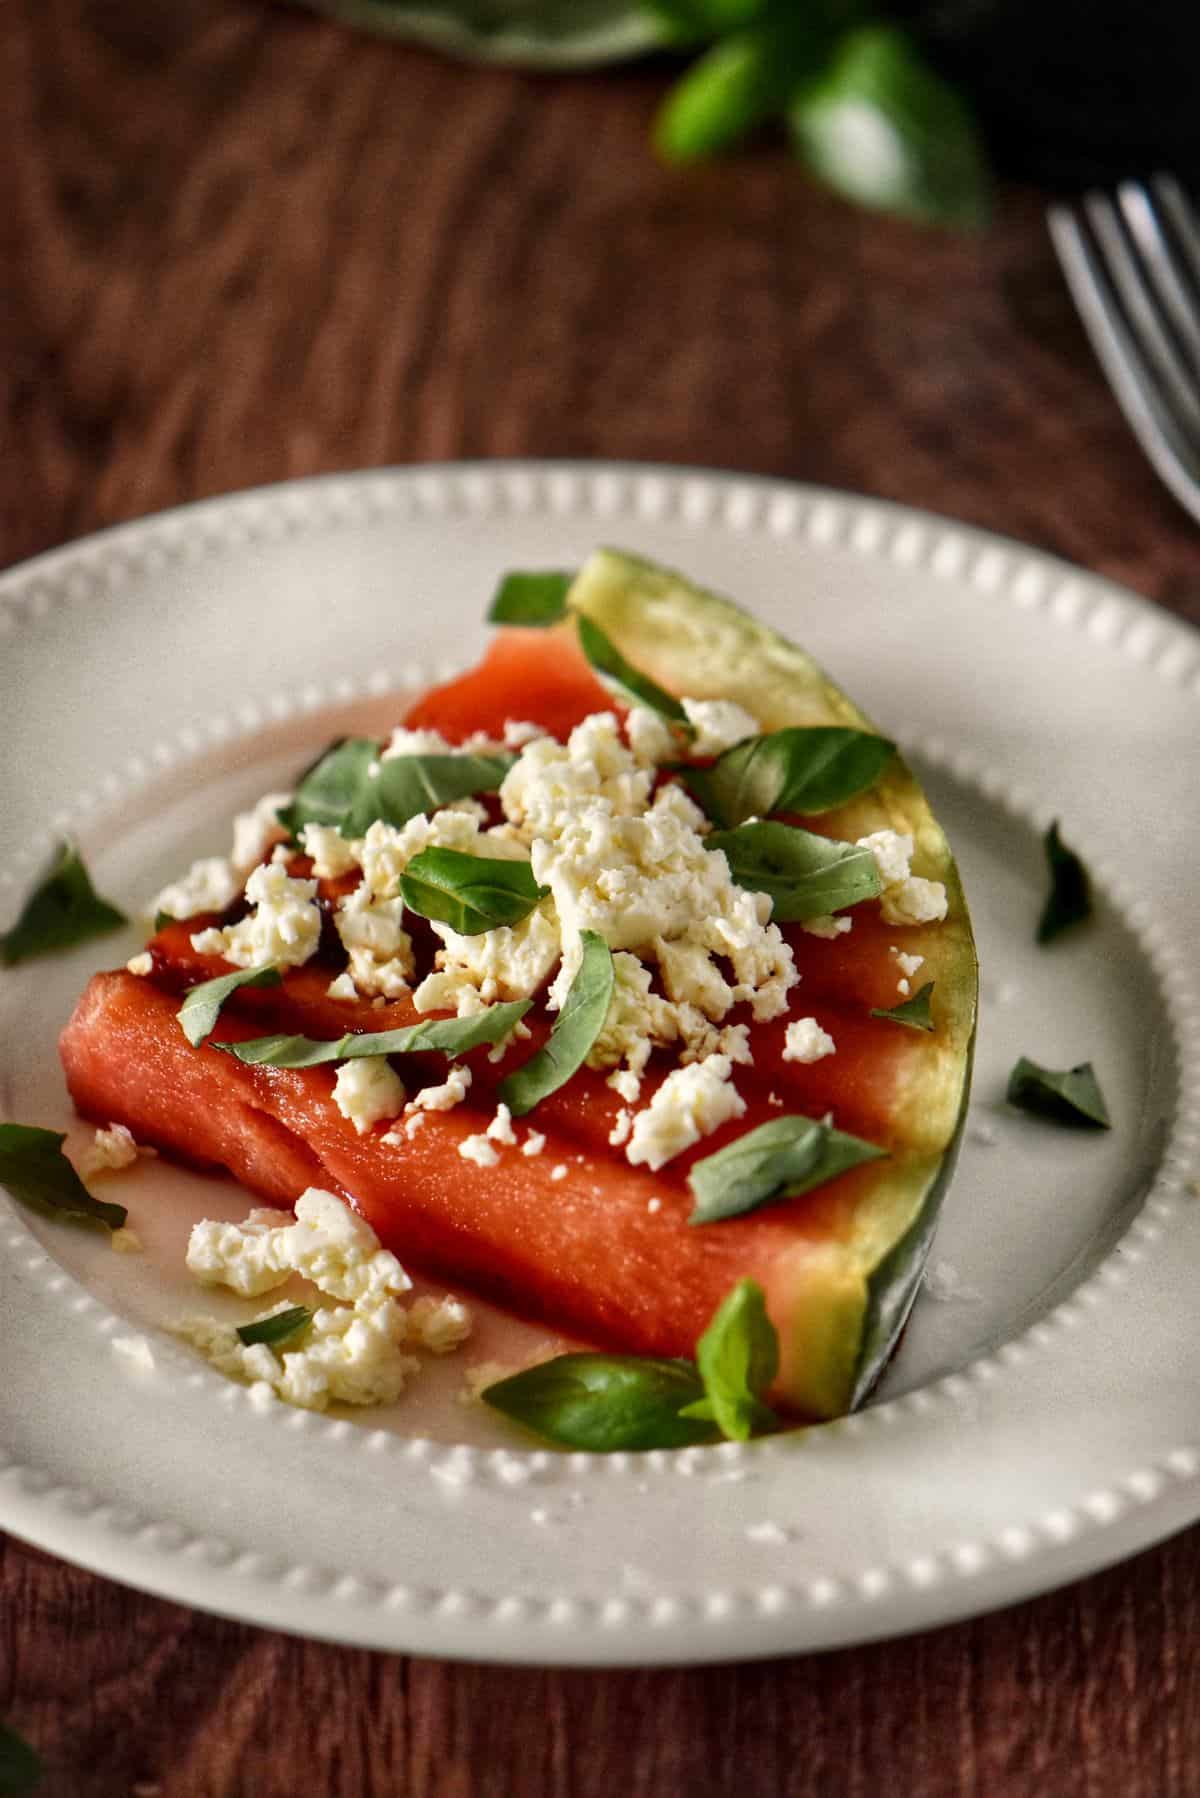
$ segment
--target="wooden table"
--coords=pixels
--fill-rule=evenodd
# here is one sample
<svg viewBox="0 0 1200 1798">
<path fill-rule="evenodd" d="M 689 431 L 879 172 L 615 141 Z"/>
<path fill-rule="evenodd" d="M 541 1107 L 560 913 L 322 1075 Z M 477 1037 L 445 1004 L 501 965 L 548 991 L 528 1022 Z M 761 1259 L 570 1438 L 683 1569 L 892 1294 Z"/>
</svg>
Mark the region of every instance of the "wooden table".
<svg viewBox="0 0 1200 1798">
<path fill-rule="evenodd" d="M 10 0 L 0 19 L 0 564 L 96 528 L 201 495 L 316 471 L 441 458 L 522 455 L 613 456 L 728 466 L 860 489 L 1005 531 L 1117 578 L 1200 623 L 1200 534 L 1151 477 L 1102 383 L 1057 276 L 1034 191 L 1005 193 L 993 230 L 977 240 L 947 238 L 854 213 L 810 188 L 784 154 L 766 145 L 724 165 L 681 174 L 657 168 L 645 140 L 666 71 L 652 66 L 566 79 L 469 69 L 245 0 Z M 1200 1792 L 1200 1534 L 1194 1532 L 1062 1593 L 913 1640 L 770 1664 L 670 1672 L 511 1671 L 410 1660 L 301 1642 L 140 1596 L 10 1541 L 0 1550 L 0 1710 L 44 1751 L 53 1798 L 498 1795 L 871 1794 L 1156 1798 Z"/>
</svg>

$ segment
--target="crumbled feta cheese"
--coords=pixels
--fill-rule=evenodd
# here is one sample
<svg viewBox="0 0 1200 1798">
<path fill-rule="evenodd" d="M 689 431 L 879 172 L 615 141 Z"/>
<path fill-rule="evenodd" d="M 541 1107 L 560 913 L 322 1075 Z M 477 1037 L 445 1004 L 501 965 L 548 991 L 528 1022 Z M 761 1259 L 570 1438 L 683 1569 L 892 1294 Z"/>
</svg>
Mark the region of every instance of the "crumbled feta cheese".
<svg viewBox="0 0 1200 1798">
<path fill-rule="evenodd" d="M 359 866 L 359 844 L 343 837 L 338 827 L 309 822 L 302 827 L 300 834 L 304 852 L 312 859 L 314 875 L 319 879 L 337 879 Z"/>
<path fill-rule="evenodd" d="M 458 753 L 456 746 L 435 730 L 418 729 L 413 730 L 398 726 L 392 733 L 388 743 L 382 751 L 382 759 L 386 760 L 401 756 L 445 755 Z"/>
<path fill-rule="evenodd" d="M 881 898 L 881 913 L 886 922 L 896 925 L 917 925 L 941 920 L 947 915 L 947 896 L 944 884 L 919 877 L 911 876 L 895 886 L 886 889 Z"/>
<path fill-rule="evenodd" d="M 153 970 L 153 957 L 149 951 L 143 951 L 130 958 L 126 964 L 127 971 L 135 976 L 144 977 L 150 975 Z"/>
<path fill-rule="evenodd" d="M 696 734 L 691 748 L 697 756 L 718 756 L 745 738 L 759 734 L 760 727 L 757 719 L 742 706 L 727 700 L 701 700 L 684 697 L 681 702 L 685 713 Z"/>
<path fill-rule="evenodd" d="M 354 1124 L 357 1134 L 363 1134 L 380 1120 L 398 1117 L 405 1103 L 405 1087 L 384 1056 L 367 1056 L 346 1061 L 338 1067 L 333 1092 L 334 1101 L 341 1115 Z"/>
<path fill-rule="evenodd" d="M 566 1178 L 569 1170 L 565 1163 L 558 1163 L 551 1170 L 550 1179 L 555 1182 L 560 1182 Z"/>
<path fill-rule="evenodd" d="M 633 1113 L 627 1108 L 622 1108 L 618 1113 L 612 1129 L 608 1136 L 608 1141 L 611 1146 L 620 1147 L 628 1140 L 633 1124 Z"/>
<path fill-rule="evenodd" d="M 406 1115 L 417 1111 L 448 1111 L 464 1100 L 471 1085 L 473 1076 L 471 1068 L 455 1065 L 450 1067 L 445 1083 L 427 1086 L 418 1091 L 406 1106 Z"/>
<path fill-rule="evenodd" d="M 526 721 L 509 719 L 505 721 L 503 729 L 503 741 L 505 748 L 511 751 L 520 751 L 529 743 L 547 734 L 540 725 Z"/>
<path fill-rule="evenodd" d="M 802 1063 L 813 1063 L 836 1052 L 835 1043 L 813 1017 L 804 1017 L 788 1024 L 782 1060 Z"/>
<path fill-rule="evenodd" d="M 381 1248 L 374 1230 L 336 1195 L 318 1188 L 308 1188 L 296 1202 L 295 1215 L 267 1208 L 254 1209 L 242 1225 L 207 1219 L 193 1226 L 187 1252 L 187 1267 L 204 1284 L 222 1284 L 245 1296 L 258 1296 L 283 1283 L 292 1274 L 301 1274 L 328 1296 L 350 1301 L 406 1292 L 412 1284 L 394 1254 Z"/>
<path fill-rule="evenodd" d="M 474 1134 L 460 1141 L 457 1151 L 461 1157 L 484 1169 L 496 1166 L 500 1158 L 498 1150 L 485 1134 Z"/>
<path fill-rule="evenodd" d="M 233 842 L 230 859 L 235 873 L 243 880 L 257 864 L 261 862 L 276 845 L 287 840 L 288 833 L 277 817 L 279 809 L 289 803 L 292 797 L 290 791 L 265 795 L 251 810 L 236 815 L 233 830 Z"/>
<path fill-rule="evenodd" d="M 631 1140 L 625 1154 L 632 1165 L 646 1164 L 653 1172 L 725 1122 L 744 1113 L 746 1104 L 731 1083 L 732 1065 L 727 1056 L 713 1055 L 699 1062 L 677 1068 L 668 1075 L 654 1095 L 649 1106 L 635 1116 Z"/>
<path fill-rule="evenodd" d="M 120 1171 L 133 1165 L 139 1157 L 139 1147 L 129 1129 L 118 1123 L 96 1130 L 92 1144 L 85 1156 L 82 1170 L 85 1178 L 94 1178 L 109 1172 Z"/>
<path fill-rule="evenodd" d="M 551 907 L 544 901 L 516 925 L 499 927 L 472 935 L 461 935 L 446 924 L 435 922 L 432 927 L 444 945 L 436 954 L 436 970 L 417 987 L 413 1001 L 419 1011 L 453 1009 L 466 1016 L 484 1004 L 530 998 L 546 981 L 561 956 L 559 928 Z"/>
<path fill-rule="evenodd" d="M 916 954 L 909 954 L 903 951 L 897 946 L 891 946 L 888 953 L 895 958 L 904 976 L 908 979 L 917 973 L 924 963 L 924 957 Z"/>
<path fill-rule="evenodd" d="M 383 899 L 373 894 L 369 886 L 364 882 L 341 899 L 334 920 L 340 938 L 349 958 L 349 974 L 358 992 L 387 999 L 397 998 L 407 992 L 414 969 L 412 941 L 402 926 L 403 902 L 401 898 Z"/>
<path fill-rule="evenodd" d="M 642 1083 L 640 1074 L 634 1073 L 630 1068 L 619 1068 L 608 1076 L 606 1084 L 629 1104 L 634 1104 L 639 1097 Z"/>
<path fill-rule="evenodd" d="M 218 1371 L 251 1385 L 264 1384 L 286 1402 L 307 1409 L 324 1410 L 331 1401 L 363 1405 L 390 1403 L 399 1396 L 411 1374 L 419 1371 L 420 1362 L 400 1349 L 405 1337 L 405 1315 L 390 1298 L 318 1310 L 305 1337 L 296 1348 L 275 1351 L 267 1344 L 242 1345 L 234 1326 L 199 1317 L 181 1319 L 173 1326 L 176 1333 L 200 1350 Z M 264 1315 L 269 1317 L 288 1307 L 286 1301 Z"/>
<path fill-rule="evenodd" d="M 906 879 L 909 875 L 914 843 L 912 835 L 898 833 L 890 829 L 882 829 L 857 840 L 856 846 L 869 849 L 875 861 L 879 877 L 885 888 Z"/>
<path fill-rule="evenodd" d="M 425 1296 L 416 1300 L 407 1312 L 407 1340 L 437 1355 L 447 1354 L 470 1336 L 473 1321 L 467 1307 L 459 1300 L 450 1296 L 439 1298 Z"/>
<path fill-rule="evenodd" d="M 500 787 L 500 803 L 507 819 L 531 837 L 555 837 L 583 805 L 598 802 L 616 818 L 641 814 L 650 799 L 651 772 L 638 768 L 631 753 L 621 741 L 615 713 L 599 713 L 588 716 L 573 730 L 565 747 L 544 736 L 526 745 Z"/>
<path fill-rule="evenodd" d="M 213 928 L 192 936 L 191 943 L 196 952 L 220 955 L 237 967 L 250 968 L 272 963 L 283 966 L 299 966 L 308 960 L 318 947 L 321 929 L 321 914 L 315 898 L 317 882 L 290 878 L 282 863 L 264 863 L 254 869 L 245 886 L 246 897 L 254 909 L 247 917 L 223 929 Z"/>
<path fill-rule="evenodd" d="M 647 1201 L 647 1211 L 651 1214 L 655 1214 L 661 1210 L 662 1201 L 660 1197 L 654 1196 Z"/>
<path fill-rule="evenodd" d="M 348 968 L 330 982 L 326 990 L 327 996 L 338 1001 L 355 1001 L 359 996 L 358 992 Z"/>
<path fill-rule="evenodd" d="M 134 1254 L 143 1252 L 143 1243 L 135 1230 L 126 1225 L 113 1231 L 110 1237 L 110 1249 L 119 1254 Z"/>
<path fill-rule="evenodd" d="M 486 1135 L 489 1140 L 504 1146 L 514 1146 L 517 1140 L 513 1127 L 510 1108 L 502 1102 L 497 1105 L 496 1113 L 486 1129 Z"/>
<path fill-rule="evenodd" d="M 185 919 L 198 914 L 224 912 L 240 894 L 241 882 L 231 863 L 223 857 L 198 859 L 181 879 L 163 888 L 147 908 L 150 916 L 164 914 L 175 919 Z"/>
<path fill-rule="evenodd" d="M 536 1132 L 531 1132 L 522 1146 L 522 1154 L 527 1157 L 533 1157 L 541 1154 L 544 1149 L 547 1140 L 544 1133 Z"/>
<path fill-rule="evenodd" d="M 647 707 L 633 706 L 625 718 L 625 726 L 628 743 L 636 763 L 641 767 L 653 767 L 675 760 L 679 752 L 679 743 L 668 722 L 658 713 Z"/>
<path fill-rule="evenodd" d="M 853 923 L 852 917 L 845 916 L 822 915 L 801 922 L 801 929 L 809 934 L 822 939 L 834 940 L 837 936 L 851 932 Z"/>
</svg>

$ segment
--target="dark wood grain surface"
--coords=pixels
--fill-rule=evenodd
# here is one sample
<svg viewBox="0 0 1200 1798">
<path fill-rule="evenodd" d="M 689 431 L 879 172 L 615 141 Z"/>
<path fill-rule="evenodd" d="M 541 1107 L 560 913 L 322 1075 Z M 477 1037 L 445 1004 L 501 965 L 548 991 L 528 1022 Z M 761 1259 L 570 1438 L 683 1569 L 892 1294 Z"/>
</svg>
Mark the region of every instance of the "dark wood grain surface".
<svg viewBox="0 0 1200 1798">
<path fill-rule="evenodd" d="M 1200 534 L 1155 483 L 1100 380 L 1051 260 L 1036 191 L 1009 191 L 987 236 L 956 241 L 854 213 L 812 189 L 769 144 L 723 166 L 680 175 L 655 166 L 645 134 L 667 73 L 653 66 L 566 79 L 470 69 L 246 0 L 7 0 L 0 12 L 0 557 L 3 565 L 97 527 L 205 494 L 314 471 L 462 456 L 619 456 L 737 467 L 866 491 L 1002 530 L 1100 570 L 1200 622 Z M 1126 1565 L 1015 1610 L 892 1644 L 741 1668 L 613 1673 L 510 1671 L 405 1659 L 305 1643 L 142 1597 L 9 1540 L 0 1553 L 0 1710 L 44 1751 L 52 1798 L 526 1795 L 535 1798 L 797 1793 L 1159 1798 L 1200 1792 L 1200 1534 L 1194 1531 Z"/>
</svg>

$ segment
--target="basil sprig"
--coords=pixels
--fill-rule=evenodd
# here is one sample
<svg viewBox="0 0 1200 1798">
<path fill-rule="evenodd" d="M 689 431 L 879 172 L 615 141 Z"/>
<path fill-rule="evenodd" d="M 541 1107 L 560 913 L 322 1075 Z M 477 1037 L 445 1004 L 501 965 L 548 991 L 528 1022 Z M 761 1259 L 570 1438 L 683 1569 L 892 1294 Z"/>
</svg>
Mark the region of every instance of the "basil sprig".
<svg viewBox="0 0 1200 1798">
<path fill-rule="evenodd" d="M 1006 1096 L 1009 1103 L 1020 1109 L 1057 1122 L 1088 1127 L 1111 1128 L 1111 1123 L 1106 1103 L 1090 1062 L 1062 1071 L 1049 1070 L 1023 1056 L 1016 1063 L 1009 1079 Z"/>
<path fill-rule="evenodd" d="M 930 1002 L 935 983 L 931 981 L 921 986 L 917 993 L 904 1003 L 892 1008 L 873 1008 L 869 1014 L 873 1017 L 890 1021 L 926 1032 L 932 1032 L 934 1028 Z"/>
<path fill-rule="evenodd" d="M 24 1739 L 8 1726 L 0 1721 L 0 1793 L 13 1795 L 31 1792 L 40 1784 L 45 1768 L 40 1757 Z"/>
<path fill-rule="evenodd" d="M 727 750 L 707 769 L 687 769 L 682 776 L 715 824 L 729 830 L 752 818 L 765 819 L 777 811 L 813 816 L 836 808 L 872 786 L 895 753 L 895 744 L 874 734 L 842 726 L 792 727 L 749 738 Z"/>
<path fill-rule="evenodd" d="M 1092 907 L 1089 876 L 1080 858 L 1063 844 L 1057 821 L 1051 824 L 1044 838 L 1044 850 L 1048 867 L 1050 886 L 1037 928 L 1036 939 L 1039 944 L 1048 943 L 1073 925 L 1086 919 L 1091 913 Z"/>
<path fill-rule="evenodd" d="M 337 827 L 348 839 L 364 835 L 372 823 L 380 820 L 398 828 L 420 813 L 429 813 L 456 800 L 497 791 L 516 757 L 506 752 L 485 756 L 462 753 L 396 756 L 382 759 L 380 741 L 352 737 L 334 745 L 301 779 L 291 803 L 278 812 L 279 819 L 294 839 L 308 822 Z"/>
<path fill-rule="evenodd" d="M 14 1123 L 0 1124 L 0 1182 L 17 1200 L 43 1212 L 98 1222 L 115 1231 L 126 1225 L 127 1209 L 118 1204 L 96 1200 L 86 1189 L 62 1148 L 66 1134 Z"/>
<path fill-rule="evenodd" d="M 36 882 L 13 926 L 0 935 L 0 964 L 12 966 L 26 959 L 69 948 L 116 929 L 128 922 L 124 914 L 96 892 L 76 847 L 67 841 L 57 845 L 50 862 Z"/>
<path fill-rule="evenodd" d="M 624 657 L 601 628 L 587 615 L 579 615 L 578 622 L 580 642 L 588 661 L 604 685 L 626 702 L 651 709 L 690 735 L 692 728 L 681 702 L 635 667 Z"/>
<path fill-rule="evenodd" d="M 461 935 L 472 935 L 521 922 L 551 890 L 538 884 L 528 862 L 480 856 L 434 846 L 419 853 L 408 863 L 399 883 L 404 904 L 418 915 L 448 924 Z"/>
<path fill-rule="evenodd" d="M 573 573 L 554 571 L 528 572 L 514 571 L 504 575 L 493 598 L 487 617 L 489 623 L 541 627 L 549 626 L 566 615 L 566 597 L 574 578 Z"/>
<path fill-rule="evenodd" d="M 724 851 L 735 883 L 747 889 L 768 893 L 773 901 L 772 917 L 778 922 L 800 921 L 833 913 L 877 894 L 883 889 L 877 864 L 870 849 L 832 839 L 779 822 L 746 822 L 729 831 L 714 831 L 704 839 L 706 849 Z"/>
<path fill-rule="evenodd" d="M 729 1292 L 697 1345 L 697 1367 L 705 1390 L 703 1398 L 684 1407 L 684 1417 L 713 1420 L 727 1439 L 746 1440 L 755 1432 L 776 1427 L 779 1419 L 760 1397 L 779 1372 L 778 1337 L 768 1317 L 762 1289 L 753 1280 L 743 1279 Z"/>
<path fill-rule="evenodd" d="M 486 1388 L 481 1395 L 486 1403 L 553 1442 L 575 1449 L 596 1452 L 679 1448 L 717 1440 L 719 1433 L 741 1441 L 757 1429 L 774 1427 L 777 1420 L 760 1396 L 778 1370 L 778 1341 L 758 1285 L 743 1279 L 724 1300 L 697 1344 L 695 1365 L 687 1360 L 586 1353 L 564 1354 Z"/>
<path fill-rule="evenodd" d="M 768 1204 L 800 1195 L 865 1162 L 883 1157 L 886 1151 L 866 1141 L 839 1131 L 824 1121 L 798 1115 L 777 1117 L 741 1136 L 721 1150 L 694 1163 L 687 1180 L 697 1202 L 688 1220 L 693 1225 L 703 1225 L 742 1215 Z"/>
<path fill-rule="evenodd" d="M 233 992 L 245 986 L 263 987 L 280 985 L 280 972 L 273 964 L 261 968 L 236 971 L 199 984 L 189 990 L 181 1005 L 177 1015 L 180 1028 L 192 1046 L 198 1046 L 206 1040 L 214 1028 L 224 1003 Z"/>
<path fill-rule="evenodd" d="M 494 1044 L 507 1035 L 530 1008 L 530 1000 L 499 1003 L 466 1018 L 431 1019 L 420 1024 L 388 1031 L 352 1033 L 335 1040 L 318 1040 L 299 1035 L 276 1035 L 242 1041 L 214 1043 L 211 1047 L 230 1054 L 245 1064 L 297 1069 L 371 1056 L 439 1052 L 454 1058 L 484 1044 Z"/>
<path fill-rule="evenodd" d="M 310 1326 L 314 1314 L 310 1308 L 304 1305 L 296 1305 L 285 1310 L 268 1315 L 249 1324 L 238 1327 L 236 1332 L 242 1344 L 248 1346 L 261 1343 L 276 1348 L 298 1336 Z"/>
<path fill-rule="evenodd" d="M 514 1117 L 524 1116 L 544 1098 L 565 1084 L 582 1064 L 602 1030 L 611 1000 L 615 977 L 612 953 L 600 934 L 586 930 L 581 933 L 582 959 L 549 1037 L 543 1047 L 502 1081 L 497 1090 L 498 1099 L 507 1105 Z"/>
</svg>

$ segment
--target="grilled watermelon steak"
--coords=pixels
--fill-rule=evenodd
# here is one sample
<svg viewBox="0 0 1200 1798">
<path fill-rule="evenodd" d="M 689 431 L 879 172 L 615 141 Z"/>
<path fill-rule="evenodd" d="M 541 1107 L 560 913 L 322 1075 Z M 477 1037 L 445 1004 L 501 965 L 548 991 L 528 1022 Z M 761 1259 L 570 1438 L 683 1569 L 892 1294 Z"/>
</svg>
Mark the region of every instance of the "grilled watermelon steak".
<svg viewBox="0 0 1200 1798">
<path fill-rule="evenodd" d="M 893 1349 L 918 1285 L 966 1111 L 975 1020 L 976 966 L 969 920 L 952 855 L 916 781 L 890 746 L 802 651 L 722 598 L 635 557 L 602 550 L 574 578 L 559 622 L 500 630 L 478 668 L 419 699 L 390 746 L 346 746 L 303 781 L 285 818 L 295 832 L 222 912 L 181 906 L 149 944 L 150 972 L 96 975 L 62 1037 L 62 1056 L 77 1108 L 193 1163 L 226 1167 L 255 1192 L 285 1204 L 314 1183 L 349 1197 L 389 1247 L 421 1270 L 606 1350 L 688 1358 L 726 1294 L 746 1278 L 762 1287 L 781 1353 L 770 1401 L 794 1416 L 830 1418 L 862 1402 Z M 193 1045 L 178 1020 L 182 997 L 204 980 L 276 961 L 280 981 L 230 983 L 207 1038 Z M 498 1042 L 446 1048 L 456 1030 L 498 1004 L 512 1008 Z M 271 933 L 270 884 L 289 891 L 303 950 Z M 375 1113 L 354 1099 L 353 1057 L 375 1069 Z M 363 1034 L 388 1033 L 389 1062 L 364 1057 Z M 394 1035 L 436 1019 L 458 1022 L 447 1037 Z"/>
</svg>

